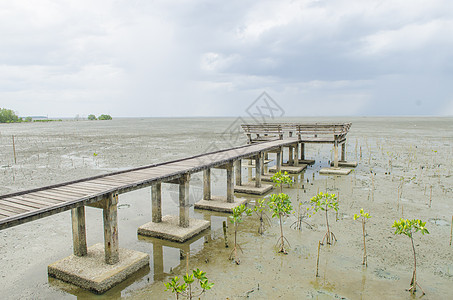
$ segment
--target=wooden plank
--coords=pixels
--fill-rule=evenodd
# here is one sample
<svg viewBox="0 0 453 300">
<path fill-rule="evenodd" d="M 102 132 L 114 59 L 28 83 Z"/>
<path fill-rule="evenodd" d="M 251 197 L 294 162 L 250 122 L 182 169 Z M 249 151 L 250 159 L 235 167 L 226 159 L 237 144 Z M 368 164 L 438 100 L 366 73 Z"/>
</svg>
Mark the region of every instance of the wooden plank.
<svg viewBox="0 0 453 300">
<path fill-rule="evenodd" d="M 14 197 L 12 198 L 8 198 L 0 200 L 0 201 L 4 201 L 17 203 L 34 208 L 41 208 L 45 207 L 50 206 L 53 204 L 51 203 L 36 203 L 37 201 L 38 200 L 32 201 L 23 200 L 18 197 Z"/>
<path fill-rule="evenodd" d="M 4 199 L 2 199 L 1 201 L 0 199 L 0 204 L 2 204 L 14 207 L 20 209 L 26 210 L 27 211 L 35 209 L 41 207 L 36 207 L 36 203 L 34 206 L 26 205 L 24 205 L 19 202 L 16 202 L 8 201 Z"/>
<path fill-rule="evenodd" d="M 58 204 L 62 202 L 63 201 L 53 199 L 45 198 L 31 194 L 24 194 L 26 195 L 11 197 L 14 199 L 16 198 L 21 199 L 27 201 L 38 203 L 42 202 L 44 203 L 48 203 L 49 205 Z M 5 198 L 8 199 L 12 199 L 10 198 Z"/>
<path fill-rule="evenodd" d="M 5 210 L 1 208 L 0 209 L 0 214 L 5 215 L 7 217 L 9 217 L 17 215 L 17 213 L 14 213 L 7 210 Z"/>
<path fill-rule="evenodd" d="M 23 213 L 32 210 L 30 209 L 25 209 L 17 208 L 9 205 L 3 204 L 5 203 L 0 203 L 0 209 L 2 210 L 11 212 L 17 214 Z"/>
<path fill-rule="evenodd" d="M 77 195 L 72 196 L 60 194 L 53 193 L 46 191 L 42 191 L 38 192 L 32 193 L 37 196 L 41 196 L 44 198 L 48 198 L 57 200 L 63 202 L 74 200 L 75 200 L 81 197 Z"/>
<path fill-rule="evenodd" d="M 64 193 L 70 195 L 77 195 L 81 197 L 83 197 L 90 194 L 83 190 L 72 186 L 73 185 L 67 185 L 69 186 L 65 186 L 57 188 L 53 188 L 52 190 L 59 191 L 57 192 Z"/>
</svg>

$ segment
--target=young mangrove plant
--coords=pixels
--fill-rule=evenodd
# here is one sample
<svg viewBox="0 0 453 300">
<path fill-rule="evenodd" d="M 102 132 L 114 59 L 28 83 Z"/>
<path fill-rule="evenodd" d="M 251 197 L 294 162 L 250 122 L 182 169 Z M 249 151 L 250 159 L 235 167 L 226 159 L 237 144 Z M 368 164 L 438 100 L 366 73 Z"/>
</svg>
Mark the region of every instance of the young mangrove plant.
<svg viewBox="0 0 453 300">
<path fill-rule="evenodd" d="M 242 204 L 232 209 L 234 210 L 231 216 L 229 216 L 230 220 L 230 221 L 234 226 L 234 246 L 232 251 L 229 257 L 230 260 L 234 260 L 235 264 L 240 264 L 240 260 L 238 259 L 237 252 L 238 248 L 241 252 L 243 252 L 242 248 L 240 246 L 237 242 L 237 231 L 239 224 L 239 223 L 243 222 L 243 218 L 242 218 L 244 213 L 248 216 L 252 215 L 252 211 L 250 208 L 246 208 L 244 204 Z"/>
<path fill-rule="evenodd" d="M 297 191 L 297 220 L 289 226 L 292 228 L 293 227 L 297 230 L 302 230 L 302 223 L 304 223 L 312 229 L 312 226 L 305 221 L 303 220 L 307 217 L 305 209 L 303 214 L 302 212 L 302 202 L 300 201 L 299 190 L 298 188 Z"/>
<path fill-rule="evenodd" d="M 255 206 L 254 210 L 253 210 L 259 218 L 260 220 L 260 225 L 258 231 L 261 235 L 263 235 L 267 225 L 270 225 L 270 219 L 266 213 L 265 211 L 266 211 L 265 199 L 258 199 Z"/>
<path fill-rule="evenodd" d="M 320 210 L 325 211 L 325 214 L 327 231 L 322 240 L 321 245 L 323 245 L 325 239 L 328 245 L 332 244 L 332 240 L 337 241 L 337 240 L 333 232 L 330 231 L 328 219 L 328 212 L 329 208 L 338 211 L 338 202 L 336 194 L 325 193 L 319 192 L 316 196 L 312 197 L 310 201 L 313 205 L 314 212 L 312 213 L 314 214 Z"/>
<path fill-rule="evenodd" d="M 165 282 L 166 290 L 170 290 L 174 294 L 178 300 L 180 295 L 188 299 L 191 299 L 199 297 L 208 290 L 210 290 L 215 283 L 209 283 L 205 273 L 197 268 L 196 270 L 192 270 L 192 275 L 187 273 L 183 277 L 184 284 L 179 283 L 180 278 L 176 276 L 171 278 L 170 282 L 166 283 Z M 200 286 L 199 288 L 192 286 L 196 278 Z"/>
<path fill-rule="evenodd" d="M 272 214 L 272 218 L 279 218 L 281 237 L 277 240 L 277 244 L 280 243 L 280 247 L 278 252 L 282 253 L 287 254 L 285 247 L 285 240 L 290 246 L 289 242 L 283 234 L 282 217 L 287 216 L 292 212 L 293 208 L 290 199 L 288 195 L 283 193 L 278 194 L 272 194 L 268 203 L 268 205 L 271 210 Z"/>
<path fill-rule="evenodd" d="M 280 170 L 279 172 L 276 172 L 271 178 L 271 180 L 275 183 L 277 187 L 280 187 L 280 193 L 284 192 L 283 191 L 283 184 L 285 184 L 292 185 L 293 181 L 286 171 L 283 174 Z"/>
<path fill-rule="evenodd" d="M 366 238 L 366 232 L 365 228 L 366 220 L 367 219 L 371 217 L 369 214 L 364 212 L 363 208 L 361 208 L 359 214 L 354 214 L 354 220 L 361 219 L 362 223 L 363 237 L 363 248 L 364 246 L 363 260 L 362 264 L 366 266 L 367 266 L 367 260 L 366 245 L 366 241 L 365 236 Z"/>
<path fill-rule="evenodd" d="M 404 234 L 410 238 L 413 252 L 414 264 L 414 268 L 409 290 L 413 295 L 416 291 L 417 285 L 422 291 L 424 295 L 425 293 L 417 281 L 416 272 L 416 268 L 417 264 L 415 247 L 414 245 L 413 234 L 421 231 L 422 235 L 429 234 L 428 230 L 425 227 L 426 222 L 422 222 L 421 220 L 417 219 L 410 220 L 401 218 L 400 220 L 395 220 L 392 226 L 395 230 L 394 234 Z"/>
</svg>

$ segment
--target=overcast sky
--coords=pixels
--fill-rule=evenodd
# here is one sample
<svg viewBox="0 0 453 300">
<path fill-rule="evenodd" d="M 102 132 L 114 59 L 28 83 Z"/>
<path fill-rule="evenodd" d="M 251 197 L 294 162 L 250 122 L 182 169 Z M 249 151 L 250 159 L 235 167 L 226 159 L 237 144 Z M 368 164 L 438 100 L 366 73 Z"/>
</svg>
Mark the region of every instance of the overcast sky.
<svg viewBox="0 0 453 300">
<path fill-rule="evenodd" d="M 453 0 L 410 0 L 251 1 L 245 0 L 211 1 L 186 0 L 50 1 L 0 0 L 0 106 L 15 110 L 20 116 L 45 115 L 52 117 L 70 117 L 106 113 L 116 117 L 191 116 L 242 116 L 249 105 L 265 90 L 283 108 L 287 116 L 345 115 L 453 115 Z"/>
</svg>

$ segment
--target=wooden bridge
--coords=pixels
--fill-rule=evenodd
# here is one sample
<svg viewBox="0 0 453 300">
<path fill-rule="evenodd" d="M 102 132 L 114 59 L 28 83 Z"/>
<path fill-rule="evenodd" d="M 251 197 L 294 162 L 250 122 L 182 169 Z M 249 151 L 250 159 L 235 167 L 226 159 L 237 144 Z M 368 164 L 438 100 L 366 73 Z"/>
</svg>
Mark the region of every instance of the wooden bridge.
<svg viewBox="0 0 453 300">
<path fill-rule="evenodd" d="M 297 150 L 289 152 L 288 161 L 298 166 L 299 161 L 298 150 L 300 145 L 310 141 L 301 138 L 302 132 L 299 126 L 295 133 L 296 137 L 279 137 L 275 140 L 242 146 L 163 163 L 150 165 L 141 167 L 15 193 L 0 196 L 0 230 L 66 211 L 71 210 L 73 238 L 73 255 L 49 266 L 48 271 L 49 275 L 81 286 L 99 293 L 103 292 L 129 275 L 149 263 L 149 256 L 145 253 L 118 248 L 118 237 L 117 207 L 119 194 L 151 186 L 152 220 L 138 229 L 138 233 L 180 242 L 187 240 L 210 226 L 209 221 L 193 219 L 189 218 L 189 184 L 191 174 L 203 171 L 204 180 L 203 189 L 203 199 L 195 207 L 217 210 L 228 209 L 245 202 L 234 197 L 234 191 L 256 193 L 260 194 L 269 191 L 273 186 L 262 184 L 261 177 L 265 153 L 273 152 L 277 154 L 276 170 L 281 170 L 283 147 Z M 85 205 L 103 209 L 104 231 L 104 244 L 87 247 L 85 227 Z M 162 216 L 161 183 L 179 184 L 179 216 Z M 211 168 L 226 169 L 227 191 L 226 200 L 211 195 Z M 102 249 L 105 263 L 100 263 L 97 270 L 89 270 L 96 274 L 82 274 L 84 259 L 90 252 L 91 247 L 93 253 Z M 255 182 L 244 189 L 241 173 L 241 159 L 255 159 Z M 338 140 L 344 143 L 347 131 L 337 135 L 335 131 L 334 144 L 336 150 Z M 110 273 L 108 279 L 103 275 Z M 222 209 L 215 209 L 217 204 Z M 70 267 L 74 265 L 78 265 L 75 269 Z M 336 139 L 338 135 L 343 139 Z M 99 280 L 91 278 L 105 278 Z M 302 147 L 301 158 L 304 152 Z"/>
</svg>

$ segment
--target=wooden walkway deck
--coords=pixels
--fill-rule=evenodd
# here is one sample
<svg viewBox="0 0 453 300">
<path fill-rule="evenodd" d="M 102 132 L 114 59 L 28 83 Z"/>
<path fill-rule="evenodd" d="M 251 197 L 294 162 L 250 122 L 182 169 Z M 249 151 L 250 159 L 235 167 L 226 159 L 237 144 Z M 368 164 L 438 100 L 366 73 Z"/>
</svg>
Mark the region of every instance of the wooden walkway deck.
<svg viewBox="0 0 453 300">
<path fill-rule="evenodd" d="M 300 142 L 297 138 L 285 138 L 285 139 L 250 145 L 214 152 L 168 162 L 141 167 L 79 180 L 0 196 L 0 230 L 35 220 L 75 208 L 99 202 L 113 193 L 119 194 L 149 186 L 156 182 L 173 180 L 179 178 L 185 174 L 195 173 L 241 159 L 253 157 L 265 151 L 269 151 Z"/>
</svg>

